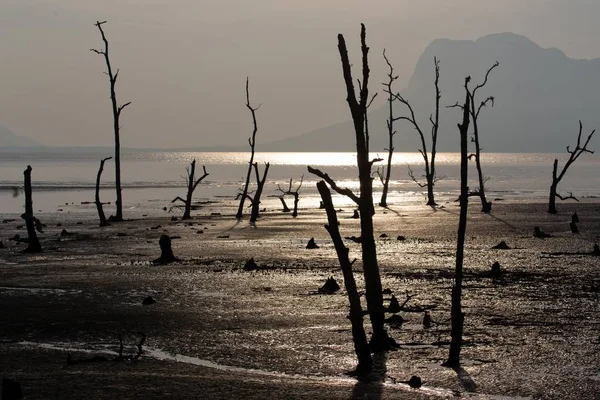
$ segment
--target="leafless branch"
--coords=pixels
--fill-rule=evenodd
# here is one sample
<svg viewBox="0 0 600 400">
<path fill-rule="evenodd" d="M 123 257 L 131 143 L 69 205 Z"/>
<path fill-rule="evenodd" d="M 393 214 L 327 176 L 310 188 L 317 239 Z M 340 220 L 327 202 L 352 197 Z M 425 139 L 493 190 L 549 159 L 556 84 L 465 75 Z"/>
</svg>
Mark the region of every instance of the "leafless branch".
<svg viewBox="0 0 600 400">
<path fill-rule="evenodd" d="M 360 199 L 350 189 L 346 188 L 340 188 L 332 178 L 328 174 L 323 172 L 318 169 L 313 168 L 308 165 L 308 171 L 313 174 L 319 177 L 329 184 L 330 187 L 339 194 L 347 196 L 357 204 L 359 204 Z"/>
</svg>

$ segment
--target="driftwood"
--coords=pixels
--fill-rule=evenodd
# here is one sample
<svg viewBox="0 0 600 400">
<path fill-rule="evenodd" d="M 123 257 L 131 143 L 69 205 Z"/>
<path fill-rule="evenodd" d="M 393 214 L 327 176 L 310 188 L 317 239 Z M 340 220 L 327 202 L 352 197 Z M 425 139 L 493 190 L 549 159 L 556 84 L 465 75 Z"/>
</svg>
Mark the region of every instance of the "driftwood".
<svg viewBox="0 0 600 400">
<path fill-rule="evenodd" d="M 103 209 L 103 205 L 100 199 L 99 193 L 100 191 L 100 185 L 101 177 L 104 167 L 105 161 L 112 159 L 112 157 L 108 157 L 101 160 L 100 163 L 99 169 L 97 174 L 96 185 L 95 198 L 95 202 L 100 220 L 99 224 L 101 227 L 108 226 L 109 224 L 105 216 Z"/>
<path fill-rule="evenodd" d="M 121 113 L 125 107 L 130 106 L 131 101 L 119 106 L 117 101 L 115 87 L 119 72 L 119 69 L 113 74 L 108 51 L 109 45 L 102 27 L 107 21 L 96 21 L 95 26 L 99 29 L 104 45 L 104 50 L 89 49 L 93 52 L 104 57 L 106 63 L 107 69 L 106 73 L 109 78 L 110 88 L 110 94 L 112 107 L 114 135 L 115 149 L 115 155 L 114 157 L 115 163 L 116 211 L 116 215 L 108 219 L 112 222 L 119 222 L 123 221 L 122 204 L 121 175 L 120 152 L 120 123 L 119 121 Z"/>
</svg>

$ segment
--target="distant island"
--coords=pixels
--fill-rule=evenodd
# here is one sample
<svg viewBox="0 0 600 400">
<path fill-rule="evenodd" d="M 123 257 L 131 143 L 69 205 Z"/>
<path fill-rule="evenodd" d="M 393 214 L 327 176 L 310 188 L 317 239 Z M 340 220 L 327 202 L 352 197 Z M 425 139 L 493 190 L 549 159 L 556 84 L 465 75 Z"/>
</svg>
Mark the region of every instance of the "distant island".
<svg viewBox="0 0 600 400">
<path fill-rule="evenodd" d="M 24 136 L 19 136 L 14 133 L 8 128 L 6 126 L 0 125 L 0 147 L 11 148 L 36 147 L 41 147 L 40 143 L 28 137 Z"/>
</svg>

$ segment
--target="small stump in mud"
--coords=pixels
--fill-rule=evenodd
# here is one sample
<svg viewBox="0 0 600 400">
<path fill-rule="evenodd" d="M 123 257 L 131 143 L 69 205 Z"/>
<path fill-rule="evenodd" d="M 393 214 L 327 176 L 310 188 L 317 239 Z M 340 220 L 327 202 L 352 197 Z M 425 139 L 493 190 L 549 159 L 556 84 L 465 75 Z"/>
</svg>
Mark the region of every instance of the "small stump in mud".
<svg viewBox="0 0 600 400">
<path fill-rule="evenodd" d="M 592 253 L 592 254 L 596 256 L 600 256 L 600 247 L 597 242 L 596 244 L 595 242 L 594 247 Z"/>
<path fill-rule="evenodd" d="M 153 263 L 158 264 L 166 264 L 174 262 L 180 260 L 174 256 L 171 246 L 171 238 L 167 235 L 161 235 L 159 240 L 159 244 L 161 251 L 161 256 L 153 261 Z"/>
<path fill-rule="evenodd" d="M 429 329 L 431 326 L 433 322 L 431 316 L 428 311 L 425 311 L 423 319 L 423 326 L 425 329 Z"/>
<path fill-rule="evenodd" d="M 358 210 L 354 210 L 353 214 L 351 218 L 354 219 L 359 219 L 360 217 Z"/>
<path fill-rule="evenodd" d="M 258 265 L 257 265 L 253 258 L 250 258 L 245 264 L 243 268 L 244 271 L 254 271 L 259 270 L 262 268 Z"/>
<path fill-rule="evenodd" d="M 578 234 L 580 233 L 578 228 L 576 224 L 577 223 L 571 222 L 570 225 L 571 232 L 574 234 Z"/>
<path fill-rule="evenodd" d="M 311 238 L 308 242 L 306 246 L 306 249 L 318 249 L 319 247 L 315 242 L 314 238 Z"/>
<path fill-rule="evenodd" d="M 401 307 L 398 300 L 397 299 L 394 295 L 392 295 L 389 306 L 388 307 L 386 311 L 390 313 L 396 314 L 397 313 L 401 311 Z"/>
<path fill-rule="evenodd" d="M 578 215 L 576 211 L 572 216 L 571 221 L 573 223 L 579 223 L 580 221 L 578 217 Z"/>
<path fill-rule="evenodd" d="M 320 293 L 327 294 L 332 294 L 340 290 L 340 287 L 335 278 L 331 277 L 328 277 L 324 285 L 320 288 L 318 292 Z"/>
<path fill-rule="evenodd" d="M 404 322 L 405 322 L 403 317 L 400 315 L 396 314 L 384 320 L 384 322 L 388 323 L 391 327 L 397 329 L 401 328 Z"/>
<path fill-rule="evenodd" d="M 500 277 L 502 273 L 502 269 L 501 266 L 498 261 L 497 261 L 493 263 L 493 264 L 490 271 L 490 277 L 492 278 L 496 278 Z"/>
<path fill-rule="evenodd" d="M 507 250 L 512 248 L 510 247 L 509 247 L 505 241 L 502 241 L 496 245 L 492 247 L 492 249 Z"/>
</svg>

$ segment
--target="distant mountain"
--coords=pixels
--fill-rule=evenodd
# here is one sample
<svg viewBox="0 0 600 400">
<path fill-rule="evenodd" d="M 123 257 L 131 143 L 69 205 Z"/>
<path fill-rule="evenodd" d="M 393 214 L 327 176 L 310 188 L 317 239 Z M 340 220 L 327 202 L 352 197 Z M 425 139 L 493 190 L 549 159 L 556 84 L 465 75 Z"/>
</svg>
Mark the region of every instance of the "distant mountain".
<svg viewBox="0 0 600 400">
<path fill-rule="evenodd" d="M 561 152 L 576 139 L 578 120 L 582 120 L 587 131 L 600 127 L 600 59 L 588 60 L 572 59 L 556 48 L 543 49 L 526 37 L 510 33 L 487 35 L 475 41 L 439 39 L 432 42 L 421 56 L 407 87 L 401 93 L 412 105 L 424 131 L 430 132 L 429 116 L 434 110 L 434 56 L 440 60 L 441 113 L 438 151 L 459 151 L 457 123 L 461 117 L 459 109 L 449 109 L 444 107 L 464 100 L 463 84 L 465 76 L 471 76 L 474 84 L 481 83 L 489 67 L 497 60 L 501 65 L 492 72 L 487 86 L 479 91 L 481 102 L 488 96 L 495 96 L 495 107 L 486 107 L 480 115 L 481 146 L 487 152 Z M 345 151 L 354 150 L 353 128 L 350 120 L 292 138 L 261 145 L 261 150 L 278 151 L 290 150 L 301 151 Z M 385 106 L 370 111 L 371 151 L 382 152 L 387 140 L 386 126 L 387 110 Z M 395 139 L 396 151 L 416 151 L 420 146 L 417 134 L 407 122 L 396 122 L 397 132 Z M 406 115 L 406 108 L 397 103 L 395 107 L 395 116 Z M 372 82 L 383 82 L 384 77 L 372 77 Z M 371 63 L 381 61 L 372 56 Z M 340 93 L 340 102 L 345 97 Z"/>
<path fill-rule="evenodd" d="M 5 126 L 0 125 L 0 148 L 7 147 L 38 147 L 42 145 L 40 143 L 28 137 L 24 136 L 18 136 Z"/>
</svg>

